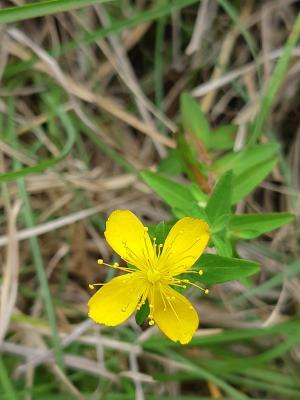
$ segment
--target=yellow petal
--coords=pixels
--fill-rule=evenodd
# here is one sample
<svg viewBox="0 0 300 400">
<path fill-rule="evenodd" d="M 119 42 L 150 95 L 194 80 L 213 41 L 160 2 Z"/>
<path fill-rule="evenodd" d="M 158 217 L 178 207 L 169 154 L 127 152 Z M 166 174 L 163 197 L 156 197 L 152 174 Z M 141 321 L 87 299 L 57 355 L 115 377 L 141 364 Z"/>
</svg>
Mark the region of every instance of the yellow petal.
<svg viewBox="0 0 300 400">
<path fill-rule="evenodd" d="M 209 230 L 208 225 L 205 221 L 188 217 L 186 217 L 179 220 L 172 228 L 167 236 L 159 262 L 159 269 L 163 270 L 173 276 L 183 273 L 193 265 L 203 252 L 209 240 Z"/>
<path fill-rule="evenodd" d="M 114 250 L 117 253 L 127 262 L 134 265 L 138 268 L 145 271 L 149 268 L 149 263 L 154 261 L 154 250 L 146 228 L 132 212 L 127 210 L 115 210 L 110 215 L 106 223 L 106 227 L 105 236 L 108 243 Z"/>
<path fill-rule="evenodd" d="M 98 323 L 101 323 L 110 326 L 115 326 L 127 320 L 136 308 L 140 298 L 146 289 L 146 284 L 140 273 L 134 272 L 117 277 L 113 279 L 96 292 L 91 298 L 88 303 L 89 309 L 89 317 Z"/>
<path fill-rule="evenodd" d="M 197 328 L 199 323 L 199 319 L 197 313 L 189 301 L 182 295 L 167 285 L 158 284 L 153 296 L 153 319 L 164 334 L 175 342 L 178 341 L 182 344 L 187 344 L 192 339 L 193 335 Z"/>
</svg>

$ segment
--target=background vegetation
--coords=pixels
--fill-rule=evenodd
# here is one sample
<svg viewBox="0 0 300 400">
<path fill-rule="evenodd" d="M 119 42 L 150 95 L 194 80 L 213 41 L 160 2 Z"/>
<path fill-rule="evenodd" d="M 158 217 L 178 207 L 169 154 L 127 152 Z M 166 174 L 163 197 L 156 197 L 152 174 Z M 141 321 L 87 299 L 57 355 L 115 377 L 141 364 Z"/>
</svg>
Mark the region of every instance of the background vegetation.
<svg viewBox="0 0 300 400">
<path fill-rule="evenodd" d="M 62 0 L 34 1 L 13 0 L 0 2 L 0 186 L 0 284 L 0 399 L 22 399 L 188 400 L 199 399 L 300 399 L 300 344 L 299 325 L 300 290 L 299 225 L 300 119 L 299 0 L 254 1 L 202 0 L 147 1 L 143 0 Z M 220 283 L 238 276 L 241 280 L 211 286 L 209 296 L 201 297 L 194 290 L 189 293 L 200 315 L 201 326 L 192 342 L 184 348 L 163 337 L 156 328 L 137 324 L 134 318 L 118 328 L 99 327 L 88 319 L 86 303 L 91 294 L 88 283 L 109 280 L 113 274 L 97 265 L 97 257 L 111 260 L 114 256 L 102 237 L 107 215 L 116 208 L 131 209 L 149 225 L 172 221 L 184 215 L 201 215 L 211 222 L 214 248 L 219 256 L 253 260 L 237 266 L 261 270 L 250 278 L 243 273 L 233 274 L 232 265 L 211 263 L 211 270 L 217 266 L 224 269 L 205 284 Z"/>
</svg>

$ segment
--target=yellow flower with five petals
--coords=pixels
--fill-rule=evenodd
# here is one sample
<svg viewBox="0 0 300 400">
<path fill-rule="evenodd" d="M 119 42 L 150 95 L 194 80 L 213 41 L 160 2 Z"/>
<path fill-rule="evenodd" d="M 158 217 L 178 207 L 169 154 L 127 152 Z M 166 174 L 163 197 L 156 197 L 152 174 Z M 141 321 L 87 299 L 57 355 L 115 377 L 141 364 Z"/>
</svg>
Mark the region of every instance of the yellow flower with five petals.
<svg viewBox="0 0 300 400">
<path fill-rule="evenodd" d="M 180 278 L 181 274 L 192 272 L 191 267 L 203 252 L 209 240 L 209 232 L 207 223 L 202 220 L 186 217 L 179 220 L 171 229 L 164 244 L 156 245 L 155 240 L 151 241 L 148 230 L 133 213 L 127 210 L 117 210 L 112 212 L 106 223 L 105 238 L 113 249 L 129 266 L 124 268 L 117 263 L 110 265 L 98 260 L 100 264 L 118 269 L 127 273 L 114 278 L 110 282 L 97 285 L 104 285 L 91 298 L 88 303 L 89 309 L 89 315 L 95 322 L 111 326 L 115 326 L 127 320 L 136 309 L 140 309 L 147 299 L 150 307 L 149 322 L 150 326 L 156 324 L 164 334 L 172 340 L 185 344 L 189 342 L 198 326 L 199 322 L 197 313 L 189 301 L 172 287 L 185 287 L 191 285 L 208 292 L 188 279 Z M 98 284 L 92 284 L 91 288 Z M 197 273 L 202 274 L 201 270 Z"/>
</svg>

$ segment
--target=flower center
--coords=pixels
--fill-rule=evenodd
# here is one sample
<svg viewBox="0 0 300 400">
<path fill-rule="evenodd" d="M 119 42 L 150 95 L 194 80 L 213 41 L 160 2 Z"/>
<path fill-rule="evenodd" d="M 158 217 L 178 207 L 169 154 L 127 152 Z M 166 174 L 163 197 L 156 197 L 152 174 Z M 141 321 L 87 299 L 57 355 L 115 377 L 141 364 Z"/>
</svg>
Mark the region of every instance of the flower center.
<svg viewBox="0 0 300 400">
<path fill-rule="evenodd" d="M 147 278 L 150 283 L 154 283 L 160 280 L 161 278 L 161 274 L 158 270 L 154 269 L 149 269 L 147 272 Z"/>
</svg>

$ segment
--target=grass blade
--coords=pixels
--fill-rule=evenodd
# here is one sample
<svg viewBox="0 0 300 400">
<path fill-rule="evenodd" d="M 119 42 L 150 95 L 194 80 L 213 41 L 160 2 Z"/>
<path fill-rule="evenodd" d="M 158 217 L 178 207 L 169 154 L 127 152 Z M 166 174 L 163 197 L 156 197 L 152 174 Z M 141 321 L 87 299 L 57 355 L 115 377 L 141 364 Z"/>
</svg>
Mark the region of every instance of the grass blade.
<svg viewBox="0 0 300 400">
<path fill-rule="evenodd" d="M 30 243 L 34 267 L 35 266 L 37 276 L 43 301 L 45 305 L 46 311 L 52 335 L 52 341 L 56 360 L 58 365 L 63 369 L 63 355 L 60 347 L 60 343 L 56 321 L 55 313 L 50 291 L 48 285 L 48 281 L 41 252 L 37 237 L 33 237 L 29 239 Z M 24 178 L 19 178 L 17 183 L 19 194 L 23 204 L 22 214 L 27 228 L 31 228 L 35 226 L 35 223 L 30 201 L 26 188 Z M 11 137 L 11 141 L 17 146 L 16 137 L 14 126 L 15 116 L 13 99 L 11 100 L 9 110 L 9 133 Z M 22 171 L 20 162 L 16 160 L 14 162 L 14 167 L 19 168 L 19 171 Z"/>
<path fill-rule="evenodd" d="M 41 2 L 22 5 L 23 6 L 5 8 L 0 11 L 0 23 L 10 23 L 30 19 L 32 18 L 45 16 L 51 14 L 58 13 L 71 10 L 78 8 L 85 7 L 94 4 L 107 2 L 113 0 L 67 0 L 69 1 L 61 0 L 50 0 Z"/>
<path fill-rule="evenodd" d="M 253 145 L 257 141 L 261 134 L 267 117 L 269 113 L 275 98 L 280 88 L 286 74 L 292 54 L 292 51 L 296 45 L 300 34 L 300 12 L 298 15 L 292 31 L 284 47 L 283 53 L 281 58 L 279 59 L 269 82 L 268 88 L 266 93 L 263 97 L 261 103 L 260 111 L 256 118 L 255 123 L 254 129 L 249 141 L 248 146 Z"/>
<path fill-rule="evenodd" d="M 24 177 L 30 174 L 37 173 L 45 170 L 48 168 L 53 166 L 64 159 L 68 155 L 72 148 L 75 142 L 76 136 L 73 126 L 70 120 L 67 116 L 67 114 L 63 112 L 60 108 L 57 108 L 56 112 L 60 117 L 66 129 L 67 137 L 66 143 L 59 156 L 50 159 L 44 160 L 37 164 L 32 166 L 14 170 L 0 175 L 0 182 L 5 182 L 9 181 L 14 180 L 20 177 Z"/>
<path fill-rule="evenodd" d="M 5 398 L 11 400 L 16 400 L 18 399 L 17 395 L 14 390 L 14 387 L 11 381 L 7 372 L 5 365 L 1 356 L 0 357 L 0 382 L 5 394 L 6 394 Z"/>
</svg>

